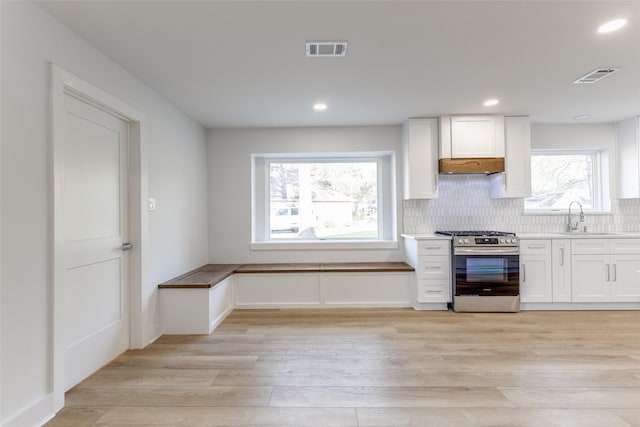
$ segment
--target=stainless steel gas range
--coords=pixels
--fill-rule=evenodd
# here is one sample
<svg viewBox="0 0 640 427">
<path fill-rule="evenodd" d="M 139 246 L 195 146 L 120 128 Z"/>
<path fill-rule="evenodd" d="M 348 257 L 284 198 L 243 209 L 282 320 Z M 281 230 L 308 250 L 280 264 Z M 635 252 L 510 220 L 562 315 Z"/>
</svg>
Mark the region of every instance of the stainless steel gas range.
<svg viewBox="0 0 640 427">
<path fill-rule="evenodd" d="M 519 287 L 519 242 L 517 236 L 513 233 L 494 231 L 437 231 L 436 234 L 452 236 L 452 265 L 453 309 L 457 312 L 518 312 L 520 304 Z"/>
</svg>

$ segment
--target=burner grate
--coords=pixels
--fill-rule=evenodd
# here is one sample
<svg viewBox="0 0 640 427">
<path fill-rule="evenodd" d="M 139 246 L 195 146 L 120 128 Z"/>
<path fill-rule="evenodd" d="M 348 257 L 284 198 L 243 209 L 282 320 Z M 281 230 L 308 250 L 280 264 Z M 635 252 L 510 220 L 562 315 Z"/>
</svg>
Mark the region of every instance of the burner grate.
<svg viewBox="0 0 640 427">
<path fill-rule="evenodd" d="M 476 230 L 467 230 L 465 231 L 436 231 L 435 233 L 437 234 L 451 236 L 469 236 L 473 237 L 492 236 L 496 237 L 505 236 L 516 236 L 516 234 L 511 232 L 494 231 Z"/>
</svg>

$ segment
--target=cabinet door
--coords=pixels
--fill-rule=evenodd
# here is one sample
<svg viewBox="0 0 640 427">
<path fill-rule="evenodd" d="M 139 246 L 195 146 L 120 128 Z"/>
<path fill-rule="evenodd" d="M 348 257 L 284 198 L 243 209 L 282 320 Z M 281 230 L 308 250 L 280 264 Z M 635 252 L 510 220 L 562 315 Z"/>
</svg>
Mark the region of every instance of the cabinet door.
<svg viewBox="0 0 640 427">
<path fill-rule="evenodd" d="M 452 158 L 497 157 L 504 157 L 504 120 L 502 116 L 480 115 L 476 116 L 451 116 L 451 149 Z"/>
<path fill-rule="evenodd" d="M 640 198 L 640 117 L 633 117 L 621 122 L 616 123 L 616 165 L 618 189 L 618 198 Z"/>
<path fill-rule="evenodd" d="M 425 255 L 430 256 L 449 256 L 451 251 L 451 240 L 438 240 L 434 239 L 424 240 L 420 239 L 422 240 L 418 240 L 418 255 L 421 256 Z"/>
<path fill-rule="evenodd" d="M 579 238 L 571 240 L 571 251 L 572 255 L 595 254 L 601 255 L 604 254 L 608 255 L 610 251 L 610 239 L 584 239 Z"/>
<path fill-rule="evenodd" d="M 520 257 L 521 262 L 520 281 L 520 294 L 522 302 L 552 302 L 552 278 L 550 257 L 545 254 L 538 255 L 534 254 L 527 254 Z"/>
<path fill-rule="evenodd" d="M 610 248 L 611 254 L 619 255 L 620 254 L 627 254 L 631 255 L 640 254 L 640 239 L 610 239 Z"/>
<path fill-rule="evenodd" d="M 451 277 L 450 274 L 451 269 L 450 258 L 447 256 L 418 256 L 418 264 L 416 268 L 416 277 L 419 279 L 438 279 L 447 280 Z"/>
<path fill-rule="evenodd" d="M 494 174 L 490 176 L 491 185 L 490 190 L 490 198 L 514 198 L 527 197 L 531 196 L 531 171 L 530 148 L 531 144 L 530 139 L 530 122 L 529 117 L 523 116 L 516 117 L 504 117 L 505 131 L 505 172 Z"/>
<path fill-rule="evenodd" d="M 417 303 L 446 303 L 451 302 L 451 283 L 447 280 L 418 280 L 418 292 Z"/>
<path fill-rule="evenodd" d="M 571 289 L 571 241 L 568 239 L 554 239 L 552 242 L 552 252 L 551 256 L 552 264 L 552 288 L 553 302 L 571 302 L 572 298 Z"/>
<path fill-rule="evenodd" d="M 634 255 L 611 255 L 611 300 L 618 302 L 636 302 L 640 301 L 640 254 Z"/>
<path fill-rule="evenodd" d="M 606 302 L 610 301 L 610 260 L 608 255 L 572 255 L 572 302 Z"/>
<path fill-rule="evenodd" d="M 434 118 L 416 118 L 406 121 L 403 130 L 404 199 L 430 199 L 438 197 L 438 121 Z"/>
</svg>

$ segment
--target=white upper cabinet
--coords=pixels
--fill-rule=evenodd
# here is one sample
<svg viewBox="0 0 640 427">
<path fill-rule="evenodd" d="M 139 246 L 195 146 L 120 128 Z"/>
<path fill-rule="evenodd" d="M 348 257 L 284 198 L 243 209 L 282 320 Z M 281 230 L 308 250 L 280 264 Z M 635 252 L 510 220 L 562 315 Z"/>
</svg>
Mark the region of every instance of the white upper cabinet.
<svg viewBox="0 0 640 427">
<path fill-rule="evenodd" d="M 530 152 L 531 146 L 530 133 L 530 119 L 526 116 L 504 117 L 505 153 L 505 172 L 491 175 L 490 198 L 523 198 L 530 197 L 531 193 L 531 167 Z"/>
<path fill-rule="evenodd" d="M 404 199 L 432 199 L 438 197 L 438 120 L 434 118 L 411 118 L 403 125 L 403 158 L 404 180 Z"/>
<path fill-rule="evenodd" d="M 615 126 L 616 130 L 617 158 L 617 176 L 618 198 L 640 198 L 640 117 L 632 117 L 632 118 L 619 122 Z"/>
<path fill-rule="evenodd" d="M 504 135 L 504 117 L 499 115 L 467 115 L 463 116 L 441 116 L 441 141 L 440 158 L 497 158 L 504 157 L 505 150 Z"/>
</svg>

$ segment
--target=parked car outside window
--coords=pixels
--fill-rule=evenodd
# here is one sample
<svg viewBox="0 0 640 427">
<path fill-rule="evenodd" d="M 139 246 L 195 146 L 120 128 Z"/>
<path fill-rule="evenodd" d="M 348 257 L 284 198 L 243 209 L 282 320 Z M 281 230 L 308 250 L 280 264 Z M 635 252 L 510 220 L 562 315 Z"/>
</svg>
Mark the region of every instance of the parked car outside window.
<svg viewBox="0 0 640 427">
<path fill-rule="evenodd" d="M 271 232 L 286 232 L 297 233 L 299 230 L 299 208 L 293 205 L 277 209 L 271 217 L 270 222 Z"/>
</svg>

